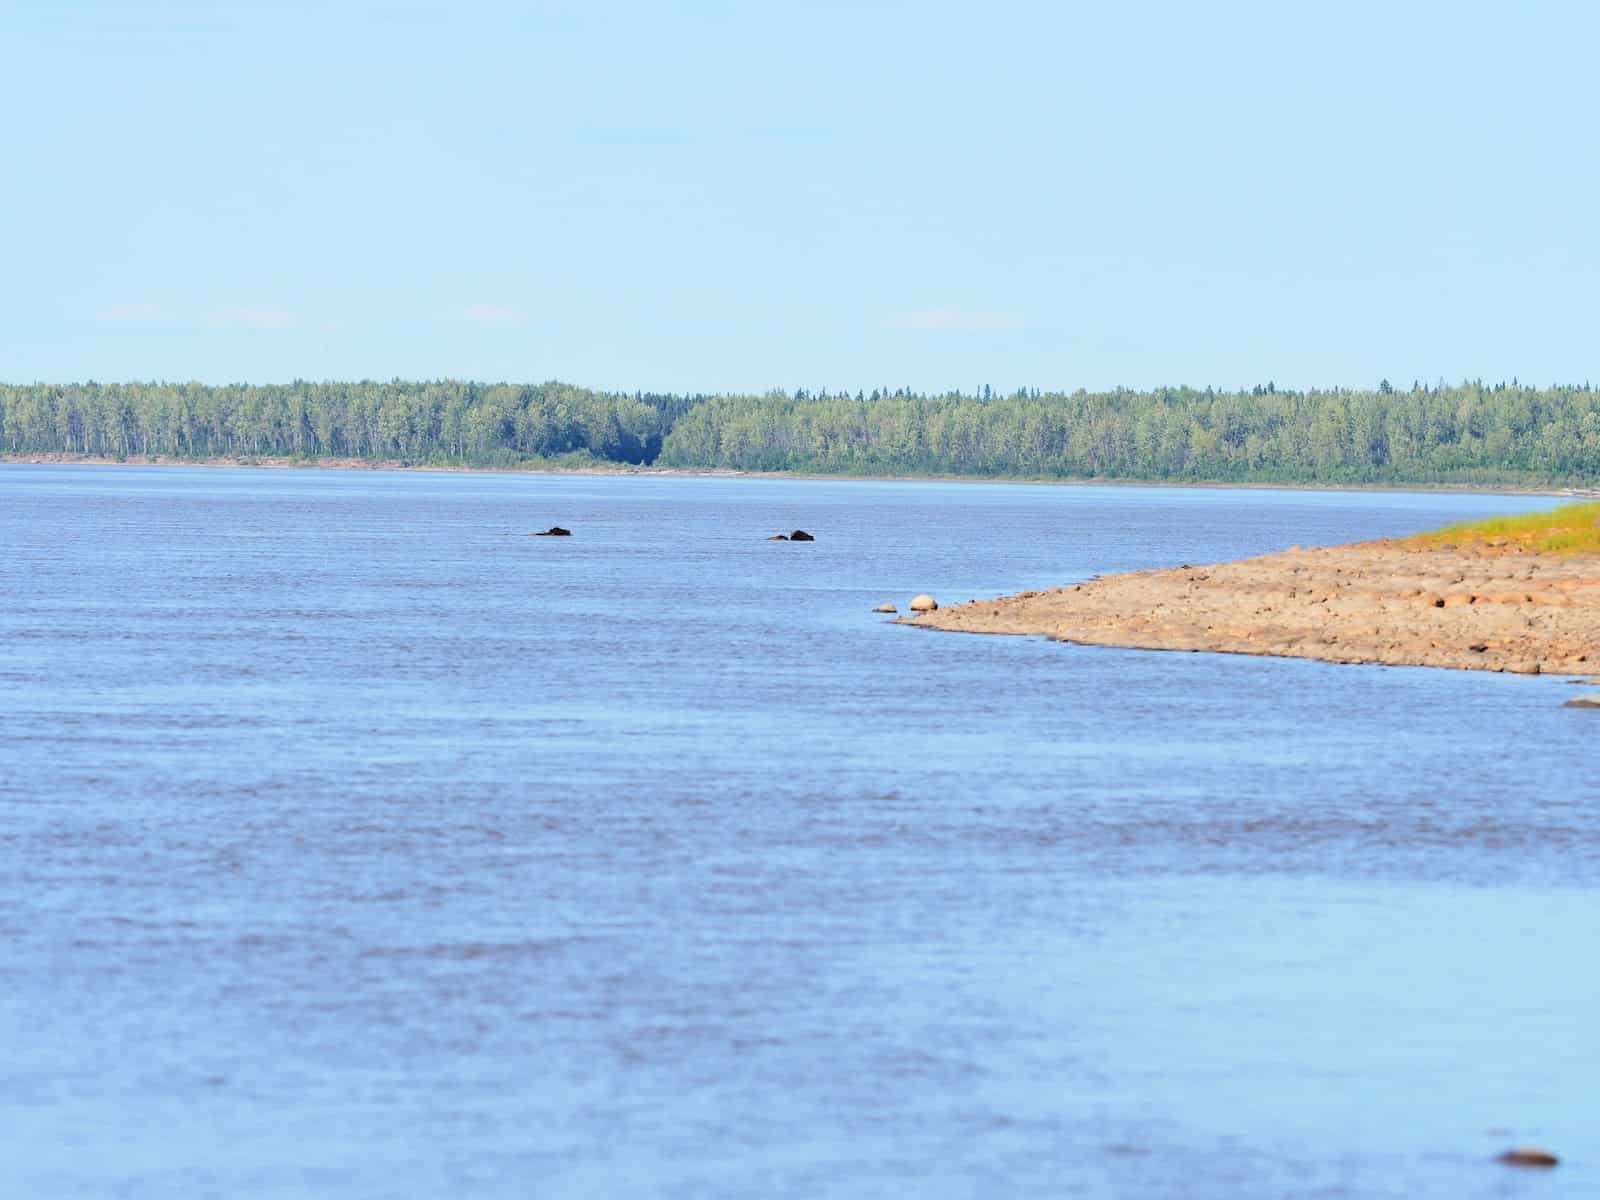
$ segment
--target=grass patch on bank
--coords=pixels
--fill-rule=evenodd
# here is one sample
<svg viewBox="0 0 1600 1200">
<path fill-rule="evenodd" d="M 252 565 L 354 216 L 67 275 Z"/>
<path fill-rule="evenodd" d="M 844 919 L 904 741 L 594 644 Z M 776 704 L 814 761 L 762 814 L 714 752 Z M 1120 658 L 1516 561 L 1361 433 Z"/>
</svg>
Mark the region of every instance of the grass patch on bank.
<svg viewBox="0 0 1600 1200">
<path fill-rule="evenodd" d="M 1466 544 L 1477 544 L 1508 549 L 1560 554 L 1600 552 L 1600 501 L 1565 505 L 1548 511 L 1496 518 L 1451 526 L 1444 529 L 1418 535 L 1409 540 L 1415 543 L 1439 547 Z"/>
</svg>

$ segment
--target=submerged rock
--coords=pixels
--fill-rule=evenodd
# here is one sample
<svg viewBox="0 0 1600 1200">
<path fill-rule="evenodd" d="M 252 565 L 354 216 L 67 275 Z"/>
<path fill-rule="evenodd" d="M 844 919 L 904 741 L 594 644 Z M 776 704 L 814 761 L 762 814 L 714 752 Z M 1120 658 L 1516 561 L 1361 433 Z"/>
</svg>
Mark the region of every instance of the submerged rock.
<svg viewBox="0 0 1600 1200">
<path fill-rule="evenodd" d="M 1565 702 L 1563 707 L 1590 708 L 1600 710 L 1600 693 L 1577 696 Z"/>
<path fill-rule="evenodd" d="M 1502 1153 L 1497 1160 L 1503 1164 L 1524 1167 L 1541 1167 L 1545 1168 L 1557 1166 L 1560 1160 L 1553 1152 L 1537 1147 L 1516 1147 Z"/>
<path fill-rule="evenodd" d="M 898 610 L 894 604 L 884 603 L 875 607 L 871 612 L 878 613 L 896 614 Z"/>
<path fill-rule="evenodd" d="M 571 536 L 571 531 L 565 528 L 558 526 L 552 526 L 549 530 L 535 532 L 532 536 L 549 537 L 562 537 Z"/>
<path fill-rule="evenodd" d="M 771 541 L 790 541 L 788 535 L 782 534 L 769 536 L 766 540 Z"/>
<path fill-rule="evenodd" d="M 803 530 L 794 530 L 789 536 L 788 540 L 799 542 L 801 541 L 808 542 L 815 540 L 814 536 Z"/>
<path fill-rule="evenodd" d="M 931 595 L 924 593 L 913 598 L 908 606 L 912 612 L 928 612 L 937 610 L 939 606 L 937 602 Z"/>
</svg>

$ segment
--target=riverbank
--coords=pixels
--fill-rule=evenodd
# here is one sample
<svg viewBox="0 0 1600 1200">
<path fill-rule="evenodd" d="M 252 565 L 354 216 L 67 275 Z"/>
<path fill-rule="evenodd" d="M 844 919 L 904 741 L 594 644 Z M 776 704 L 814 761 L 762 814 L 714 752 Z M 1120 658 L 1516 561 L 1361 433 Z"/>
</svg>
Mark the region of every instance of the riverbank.
<svg viewBox="0 0 1600 1200">
<path fill-rule="evenodd" d="M 511 466 L 472 466 L 453 464 L 418 463 L 399 459 L 369 459 L 354 457 L 227 456 L 200 458 L 154 455 L 132 455 L 120 457 L 58 453 L 0 453 L 0 465 L 52 465 L 185 468 L 248 468 L 271 469 L 396 471 L 464 473 L 512 473 L 613 474 L 638 473 L 651 470 L 622 463 L 597 463 L 574 466 L 554 462 Z"/>
<path fill-rule="evenodd" d="M 1600 496 L 1600 488 L 1445 482 L 1369 483 L 1185 480 L 1181 479 L 1091 478 L 912 474 L 829 474 L 777 471 L 747 471 L 724 468 L 663 467 L 622 463 L 567 464 L 556 461 L 508 466 L 441 464 L 340 457 L 310 459 L 278 456 L 237 456 L 197 459 L 168 456 L 128 456 L 123 458 L 59 453 L 0 453 L 0 465 L 66 465 L 132 467 L 181 467 L 393 471 L 439 473 L 551 474 L 566 475 L 637 475 L 675 477 L 930 483 L 977 483 L 1025 486 L 1061 486 L 1242 489 L 1371 492 L 1433 492 L 1451 494 L 1537 495 L 1564 498 Z"/>
<path fill-rule="evenodd" d="M 1206 651 L 1315 659 L 1328 662 L 1431 666 L 1526 673 L 1592 674 L 1600 669 L 1600 553 L 1558 554 L 1538 551 L 1521 540 L 1431 537 L 1302 549 L 1226 563 L 1139 571 L 906 617 L 902 623 L 949 631 L 1044 636 L 1064 642 L 1160 650 Z"/>
</svg>

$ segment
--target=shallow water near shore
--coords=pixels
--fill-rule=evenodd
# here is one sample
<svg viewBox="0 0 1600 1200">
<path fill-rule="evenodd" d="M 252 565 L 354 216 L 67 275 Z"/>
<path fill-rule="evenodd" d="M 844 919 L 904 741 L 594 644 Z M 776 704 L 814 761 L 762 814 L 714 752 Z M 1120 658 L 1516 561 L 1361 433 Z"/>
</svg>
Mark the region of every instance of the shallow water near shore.
<svg viewBox="0 0 1600 1200">
<path fill-rule="evenodd" d="M 1423 1197 L 1576 1196 L 1598 1191 L 1600 957 L 1591 952 L 1600 877 L 1599 714 L 1560 707 L 1577 689 L 1561 679 L 1083 647 L 899 628 L 867 610 L 927 590 L 946 602 L 1073 582 L 1089 575 L 1390 535 L 1553 502 L 1525 496 L 24 465 L 0 468 L 0 1029 L 0 1193 L 34 1197 L 819 1197 L 946 1196 Z M 1519 1141 L 1548 1145 L 1566 1159 L 1554 1173 L 1512 1172 L 1490 1160 Z M 762 539 L 799 526 L 819 539 L 801 546 Z M 526 537 L 559 522 L 572 539 Z"/>
</svg>

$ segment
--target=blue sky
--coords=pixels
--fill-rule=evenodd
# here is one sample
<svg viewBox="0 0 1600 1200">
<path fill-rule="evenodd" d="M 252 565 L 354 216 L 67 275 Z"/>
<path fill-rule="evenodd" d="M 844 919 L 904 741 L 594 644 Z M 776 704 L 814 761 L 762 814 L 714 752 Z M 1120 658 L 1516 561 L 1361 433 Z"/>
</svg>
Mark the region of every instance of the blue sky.
<svg viewBox="0 0 1600 1200">
<path fill-rule="evenodd" d="M 1600 234 L 1592 56 L 1600 21 L 1581 5 L 729 3 L 110 3 L 0 0 L 3 262 L 0 380 L 466 377 L 673 390 L 1153 386 L 1166 383 L 1372 386 L 1379 378 L 1580 380 L 1593 376 Z"/>
</svg>

